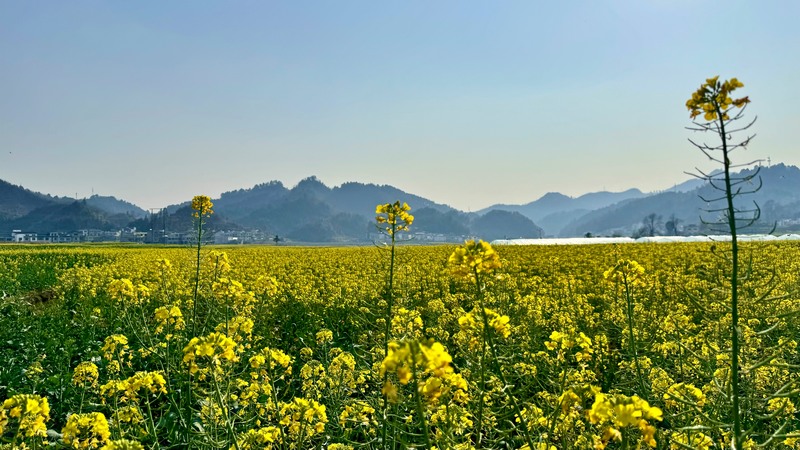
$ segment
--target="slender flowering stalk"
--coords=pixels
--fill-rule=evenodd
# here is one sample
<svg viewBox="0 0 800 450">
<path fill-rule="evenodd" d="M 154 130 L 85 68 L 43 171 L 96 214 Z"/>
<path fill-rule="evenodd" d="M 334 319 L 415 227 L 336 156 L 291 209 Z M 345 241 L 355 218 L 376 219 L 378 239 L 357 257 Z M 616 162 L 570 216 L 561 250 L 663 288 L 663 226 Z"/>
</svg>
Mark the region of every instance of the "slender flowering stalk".
<svg viewBox="0 0 800 450">
<path fill-rule="evenodd" d="M 200 195 L 194 197 L 191 204 L 193 212 L 193 216 L 196 221 L 197 233 L 195 279 L 193 294 L 192 309 L 192 336 L 197 336 L 197 314 L 198 292 L 200 273 L 203 226 L 206 218 L 213 214 L 213 204 L 208 196 Z M 189 423 L 189 419 L 192 413 L 193 393 L 191 382 L 187 385 L 188 391 L 185 423 Z M 191 438 L 191 427 L 186 427 L 186 443 L 190 446 Z M 189 376 L 190 380 L 192 374 L 190 369 Z"/>
<path fill-rule="evenodd" d="M 394 271 L 396 248 L 396 234 L 401 231 L 408 231 L 410 226 L 413 222 L 414 216 L 408 213 L 411 209 L 407 203 L 396 202 L 377 205 L 375 210 L 378 229 L 390 237 L 391 241 L 390 254 L 390 264 L 386 295 L 387 304 L 385 317 L 384 340 L 384 356 L 388 354 L 391 329 L 391 314 L 394 304 L 393 287 Z M 382 437 L 384 445 L 388 445 L 386 441 L 386 425 L 387 427 L 386 415 L 388 404 L 384 396 L 384 418 L 382 430 Z M 386 379 L 384 375 L 384 384 Z"/>
<path fill-rule="evenodd" d="M 193 294 L 192 321 L 192 336 L 196 335 L 197 331 L 197 324 L 196 317 L 198 292 L 200 272 L 200 258 L 203 230 L 203 226 L 207 217 L 213 214 L 213 204 L 208 196 L 199 195 L 193 198 L 192 203 L 193 216 L 196 221 L 197 233 L 196 256 L 196 265 L 195 282 Z"/>
<path fill-rule="evenodd" d="M 731 367 L 730 376 L 732 395 L 733 435 L 731 445 L 733 450 L 741 450 L 744 439 L 741 421 L 739 372 L 740 345 L 739 341 L 738 280 L 739 262 L 737 232 L 737 218 L 743 213 L 734 206 L 733 199 L 741 193 L 741 188 L 733 189 L 734 185 L 741 182 L 732 181 L 730 152 L 738 147 L 744 147 L 750 142 L 750 137 L 738 144 L 728 144 L 732 132 L 747 129 L 753 122 L 738 130 L 725 130 L 727 125 L 741 117 L 741 111 L 731 117 L 732 108 L 743 109 L 750 101 L 747 96 L 736 99 L 731 98 L 730 94 L 735 90 L 745 85 L 736 78 L 720 82 L 717 75 L 706 80 L 691 96 L 686 103 L 691 118 L 698 127 L 696 131 L 713 131 L 719 136 L 722 145 L 714 147 L 692 143 L 712 160 L 719 161 L 711 156 L 709 152 L 716 149 L 722 152 L 722 162 L 724 170 L 724 188 L 726 204 L 725 217 L 731 236 L 731 302 L 730 306 L 731 316 Z M 695 118 L 702 114 L 706 123 L 698 123 Z M 757 212 L 751 223 L 757 219 Z"/>
<path fill-rule="evenodd" d="M 504 329 L 507 323 L 505 319 L 498 322 L 495 318 L 490 322 L 488 310 L 485 305 L 483 290 L 482 276 L 491 274 L 502 266 L 499 256 L 490 244 L 481 240 L 477 243 L 473 240 L 467 240 L 463 246 L 459 246 L 451 255 L 448 260 L 448 265 L 453 276 L 474 282 L 482 319 L 481 365 L 480 369 L 481 387 L 478 415 L 478 438 L 478 447 L 482 445 L 483 407 L 486 381 L 485 368 L 486 353 L 487 348 L 491 354 L 491 361 L 507 395 L 512 404 L 515 413 L 521 423 L 523 435 L 528 448 L 534 449 L 527 422 L 514 396 L 510 391 L 507 381 L 499 362 L 495 344 L 490 329 L 499 331 Z"/>
<path fill-rule="evenodd" d="M 622 285 L 625 291 L 626 305 L 626 313 L 629 336 L 629 352 L 634 361 L 634 364 L 637 375 L 637 382 L 639 390 L 639 394 L 649 399 L 644 384 L 644 378 L 641 371 L 638 353 L 638 348 L 634 332 L 635 324 L 634 314 L 635 310 L 634 298 L 632 294 L 633 287 L 643 284 L 644 268 L 634 260 L 619 260 L 616 265 L 604 272 L 604 278 L 608 280 Z"/>
</svg>

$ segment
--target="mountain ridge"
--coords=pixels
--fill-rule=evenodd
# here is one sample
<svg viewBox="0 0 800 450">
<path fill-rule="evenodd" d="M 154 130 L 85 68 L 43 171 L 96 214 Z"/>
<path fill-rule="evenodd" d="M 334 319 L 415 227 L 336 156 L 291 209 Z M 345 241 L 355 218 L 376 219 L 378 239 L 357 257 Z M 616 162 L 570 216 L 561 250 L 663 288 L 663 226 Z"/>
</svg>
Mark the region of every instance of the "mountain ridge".
<svg viewBox="0 0 800 450">
<path fill-rule="evenodd" d="M 495 204 L 473 213 L 468 213 L 391 186 L 351 181 L 330 188 L 313 175 L 288 188 L 278 180 L 257 184 L 250 188 L 223 192 L 214 202 L 216 215 L 221 218 L 213 225 L 234 230 L 255 230 L 300 241 L 339 242 L 366 242 L 374 237 L 374 205 L 401 200 L 410 204 L 419 217 L 412 230 L 422 234 L 449 236 L 454 240 L 468 237 L 495 238 L 635 234 L 644 217 L 651 214 L 663 215 L 659 220 L 673 219 L 686 227 L 700 223 L 701 210 L 706 206 L 698 196 L 715 194 L 699 180 L 691 179 L 664 191 L 645 193 L 635 188 L 619 192 L 597 191 L 572 197 L 556 192 L 549 192 L 526 204 Z M 0 180 L 0 238 L 14 228 L 38 232 L 70 230 L 54 229 L 75 226 L 108 229 L 129 226 L 147 230 L 162 222 L 164 229 L 179 230 L 191 227 L 191 220 L 172 216 L 187 214 L 188 201 L 164 208 L 158 221 L 144 210 L 125 200 L 97 195 L 81 200 L 42 194 Z M 789 222 L 800 218 L 800 169 L 782 164 L 766 167 L 744 169 L 739 174 L 746 177 L 758 169 L 765 185 L 759 191 L 744 199 L 762 204 L 766 220 Z"/>
</svg>

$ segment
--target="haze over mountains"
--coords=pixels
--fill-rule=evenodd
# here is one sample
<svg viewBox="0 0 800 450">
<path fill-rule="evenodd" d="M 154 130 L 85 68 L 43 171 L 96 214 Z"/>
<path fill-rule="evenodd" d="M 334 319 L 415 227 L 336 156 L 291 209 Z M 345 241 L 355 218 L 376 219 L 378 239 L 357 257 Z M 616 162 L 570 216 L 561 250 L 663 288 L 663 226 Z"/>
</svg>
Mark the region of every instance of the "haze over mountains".
<svg viewBox="0 0 800 450">
<path fill-rule="evenodd" d="M 256 230 L 263 234 L 298 242 L 367 242 L 374 239 L 374 205 L 401 200 L 409 204 L 416 219 L 411 229 L 419 239 L 456 241 L 468 237 L 478 237 L 486 240 L 510 238 L 568 237 L 590 235 L 684 234 L 709 232 L 700 221 L 701 215 L 706 220 L 717 219 L 702 211 L 712 206 L 700 199 L 718 197 L 719 193 L 699 180 L 689 180 L 663 192 L 644 193 L 634 188 L 623 192 L 594 192 L 572 198 L 559 193 L 549 193 L 525 205 L 498 204 L 474 213 L 466 213 L 390 186 L 351 182 L 330 188 L 314 177 L 309 177 L 290 189 L 276 181 L 224 193 L 217 199 L 213 199 L 215 213 L 208 222 L 208 230 L 240 232 Z M 153 214 L 123 200 L 96 195 L 82 200 L 40 194 L 0 180 L 0 240 L 16 229 L 34 233 L 68 232 L 81 229 L 114 230 L 134 227 L 138 230 L 158 229 L 185 232 L 191 230 L 192 221 L 188 203 L 172 206 Z M 761 207 L 762 217 L 754 230 L 768 230 L 777 224 L 778 231 L 800 229 L 800 168 L 778 164 L 761 168 L 759 175 L 764 185 L 754 193 L 739 198 L 741 208 L 751 207 L 753 200 Z M 745 169 L 739 176 L 747 176 L 753 169 Z"/>
</svg>

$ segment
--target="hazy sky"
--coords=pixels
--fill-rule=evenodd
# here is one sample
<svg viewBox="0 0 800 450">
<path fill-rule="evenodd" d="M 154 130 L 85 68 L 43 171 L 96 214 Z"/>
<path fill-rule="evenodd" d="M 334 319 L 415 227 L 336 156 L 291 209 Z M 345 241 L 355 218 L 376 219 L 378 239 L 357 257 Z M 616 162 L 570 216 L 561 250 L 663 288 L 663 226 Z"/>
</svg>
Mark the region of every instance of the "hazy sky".
<svg viewBox="0 0 800 450">
<path fill-rule="evenodd" d="M 601 1 L 224 1 L 0 1 L 0 179 L 51 195 L 113 195 L 152 208 L 276 180 L 290 187 L 312 174 L 331 187 L 349 181 L 387 184 L 465 210 L 476 210 L 494 203 L 527 203 L 552 190 L 571 195 L 600 190 L 661 190 L 686 179 L 685 170 L 716 168 L 688 143 L 690 119 L 684 101 L 708 76 L 739 77 L 752 101 L 746 114 L 758 117 L 755 140 L 739 160 L 762 158 L 800 166 L 800 147 L 797 143 L 800 66 L 800 2 L 661 0 Z"/>
</svg>

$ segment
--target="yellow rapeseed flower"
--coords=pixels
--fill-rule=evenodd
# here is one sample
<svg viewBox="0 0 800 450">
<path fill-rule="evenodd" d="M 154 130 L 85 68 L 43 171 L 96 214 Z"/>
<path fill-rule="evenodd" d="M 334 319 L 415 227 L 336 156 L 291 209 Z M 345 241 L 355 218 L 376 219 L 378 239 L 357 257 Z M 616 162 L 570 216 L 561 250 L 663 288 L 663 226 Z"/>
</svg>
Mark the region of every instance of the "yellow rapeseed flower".
<svg viewBox="0 0 800 450">
<path fill-rule="evenodd" d="M 282 441 L 282 433 L 280 429 L 274 426 L 262 428 L 249 430 L 239 437 L 235 445 L 230 447 L 232 450 L 236 449 L 241 450 L 257 450 L 271 449 L 278 446 Z"/>
<path fill-rule="evenodd" d="M 205 336 L 192 338 L 188 345 L 183 350 L 184 355 L 183 360 L 184 364 L 188 365 L 190 369 L 190 373 L 195 374 L 200 368 L 197 363 L 199 361 L 207 362 L 211 368 L 218 369 L 220 365 L 224 362 L 232 363 L 238 361 L 238 357 L 235 352 L 237 344 L 234 340 L 219 332 L 213 332 Z"/>
<path fill-rule="evenodd" d="M 50 407 L 47 399 L 38 395 L 26 394 L 17 394 L 4 401 L 2 407 L 3 414 L 0 414 L 0 431 L 7 427 L 10 420 L 15 418 L 18 422 L 18 429 L 21 434 L 28 437 L 45 437 L 47 429 L 45 423 L 50 417 Z"/>
<path fill-rule="evenodd" d="M 490 244 L 480 239 L 477 243 L 473 240 L 468 240 L 461 246 L 457 247 L 448 259 L 448 265 L 450 269 L 450 273 L 457 278 L 469 279 L 474 281 L 475 274 L 485 273 L 490 274 L 501 267 L 500 257 L 491 246 Z"/>
<path fill-rule="evenodd" d="M 408 213 L 411 209 L 407 203 L 397 201 L 393 203 L 380 204 L 376 206 L 376 221 L 381 227 L 380 229 L 390 236 L 394 236 L 398 231 L 408 231 L 414 220 L 414 216 Z"/>
<path fill-rule="evenodd" d="M 281 403 L 279 416 L 281 417 L 279 424 L 287 428 L 289 436 L 309 438 L 324 432 L 326 423 L 328 422 L 325 405 L 320 404 L 316 401 L 303 398 L 295 397 L 290 403 Z"/>
<path fill-rule="evenodd" d="M 144 450 L 143 445 L 137 441 L 122 439 L 118 440 L 112 440 L 107 442 L 100 450 Z"/>
<path fill-rule="evenodd" d="M 431 402 L 435 402 L 440 395 L 439 390 L 444 386 L 440 380 L 432 381 L 431 378 L 443 378 L 453 373 L 453 369 L 450 365 L 452 358 L 441 343 L 431 340 L 419 342 L 415 341 L 389 342 L 389 352 L 381 364 L 380 373 L 382 377 L 388 373 L 394 374 L 400 383 L 406 386 L 416 375 L 419 392 Z M 390 401 L 397 396 L 396 388 L 388 379 L 383 388 L 384 394 Z"/>
<path fill-rule="evenodd" d="M 67 423 L 62 431 L 63 440 L 66 445 L 76 449 L 94 449 L 98 448 L 106 442 L 110 436 L 108 421 L 102 413 L 94 412 L 95 413 L 77 414 L 72 414 L 68 416 Z"/>
<path fill-rule="evenodd" d="M 210 216 L 213 212 L 213 204 L 211 201 L 210 197 L 203 195 L 198 195 L 193 198 L 191 205 L 193 211 L 193 216 L 196 218 L 200 218 Z"/>
<path fill-rule="evenodd" d="M 75 369 L 73 373 L 72 382 L 75 386 L 80 386 L 85 388 L 90 387 L 96 387 L 99 376 L 98 367 L 92 362 L 81 362 Z"/>
<path fill-rule="evenodd" d="M 166 380 L 161 372 L 151 372 L 141 371 L 128 378 L 123 380 L 111 380 L 100 387 L 100 392 L 103 397 L 110 399 L 116 395 L 120 395 L 119 401 L 123 403 L 130 402 L 134 403 L 137 402 L 141 393 L 155 395 L 167 393 L 166 386 Z"/>
<path fill-rule="evenodd" d="M 736 77 L 720 83 L 717 75 L 716 77 L 710 78 L 694 92 L 686 103 L 686 107 L 690 112 L 690 117 L 693 119 L 701 114 L 703 114 L 705 120 L 710 122 L 718 119 L 727 120 L 730 118 L 728 112 L 731 107 L 740 108 L 751 101 L 746 96 L 738 99 L 732 99 L 729 94 L 739 88 L 744 86 Z"/>
<path fill-rule="evenodd" d="M 615 265 L 604 272 L 604 278 L 609 281 L 626 285 L 641 285 L 645 283 L 644 279 L 645 269 L 637 262 L 633 260 L 626 260 L 620 259 Z"/>
<path fill-rule="evenodd" d="M 620 428 L 638 428 L 642 434 L 642 440 L 648 447 L 656 447 L 655 434 L 655 428 L 647 421 L 663 421 L 663 413 L 660 408 L 652 406 L 646 401 L 636 396 L 629 397 L 622 394 L 609 395 L 598 391 L 595 396 L 595 400 L 587 415 L 591 423 L 599 425 L 604 428 L 603 440 L 599 443 L 601 448 L 604 448 L 606 443 L 613 440 L 619 441 L 622 436 Z"/>
<path fill-rule="evenodd" d="M 321 345 L 330 344 L 333 340 L 333 334 L 331 330 L 324 328 L 317 332 L 315 336 L 317 344 Z"/>
<path fill-rule="evenodd" d="M 157 325 L 154 333 L 162 333 L 166 328 L 172 330 L 181 330 L 185 329 L 185 324 L 181 310 L 178 306 L 170 305 L 157 308 L 154 313 L 155 320 Z"/>
</svg>

